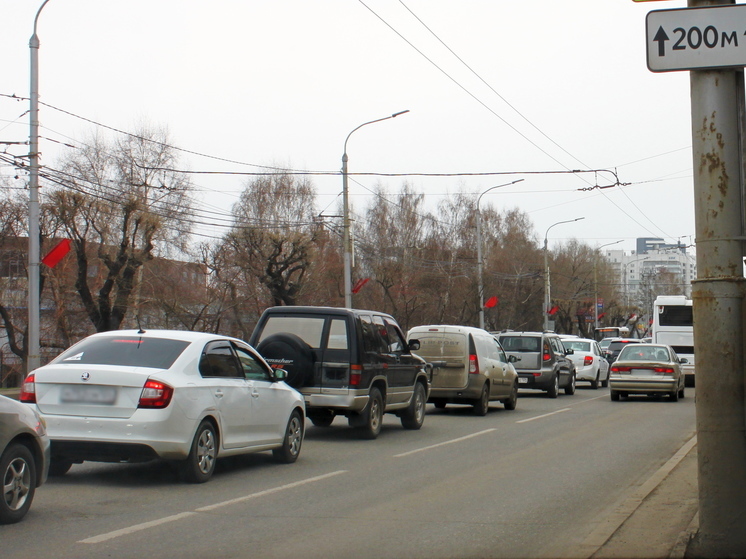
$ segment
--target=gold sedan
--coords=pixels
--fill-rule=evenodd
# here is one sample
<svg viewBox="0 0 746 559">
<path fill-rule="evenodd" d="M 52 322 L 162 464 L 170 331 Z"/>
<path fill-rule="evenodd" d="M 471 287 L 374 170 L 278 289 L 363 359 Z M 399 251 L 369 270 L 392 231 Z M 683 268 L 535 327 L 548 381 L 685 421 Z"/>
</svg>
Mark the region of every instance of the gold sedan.
<svg viewBox="0 0 746 559">
<path fill-rule="evenodd" d="M 617 401 L 630 394 L 645 394 L 650 396 L 655 395 L 668 394 L 671 400 L 675 402 L 684 397 L 685 385 L 685 377 L 680 366 L 688 361 L 679 357 L 670 346 L 641 343 L 625 346 L 611 367 L 609 380 L 611 401 Z"/>
</svg>

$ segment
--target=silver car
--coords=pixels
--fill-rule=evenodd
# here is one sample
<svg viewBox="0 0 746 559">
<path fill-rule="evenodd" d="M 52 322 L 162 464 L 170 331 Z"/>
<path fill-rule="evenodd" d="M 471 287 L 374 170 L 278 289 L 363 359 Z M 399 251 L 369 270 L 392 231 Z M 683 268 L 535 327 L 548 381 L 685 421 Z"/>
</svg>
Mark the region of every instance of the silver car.
<svg viewBox="0 0 746 559">
<path fill-rule="evenodd" d="M 47 435 L 44 421 L 33 409 L 7 397 L 0 395 L 0 474 L 2 478 L 2 497 L 0 501 L 0 524 L 8 524 L 20 521 L 29 510 L 37 487 L 41 486 L 47 479 L 50 461 L 50 441 Z"/>
<path fill-rule="evenodd" d="M 681 365 L 688 361 L 680 358 L 670 346 L 644 343 L 625 345 L 616 360 L 611 366 L 609 379 L 611 401 L 617 401 L 628 394 L 668 395 L 673 402 L 684 397 L 685 387 L 685 377 Z"/>
</svg>

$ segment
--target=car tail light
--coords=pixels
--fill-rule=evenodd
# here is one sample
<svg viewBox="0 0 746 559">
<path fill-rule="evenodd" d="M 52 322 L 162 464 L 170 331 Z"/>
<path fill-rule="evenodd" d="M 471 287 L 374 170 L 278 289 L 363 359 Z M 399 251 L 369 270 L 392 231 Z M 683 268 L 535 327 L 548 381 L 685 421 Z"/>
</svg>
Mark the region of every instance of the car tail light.
<svg viewBox="0 0 746 559">
<path fill-rule="evenodd" d="M 652 369 L 657 373 L 672 374 L 674 373 L 674 369 L 670 367 L 656 367 Z"/>
<path fill-rule="evenodd" d="M 544 362 L 552 360 L 551 359 L 551 355 L 547 348 L 545 349 L 543 353 L 542 358 Z"/>
<path fill-rule="evenodd" d="M 610 368 L 612 372 L 629 372 L 631 371 L 631 367 L 627 366 L 620 366 L 614 365 Z"/>
<path fill-rule="evenodd" d="M 469 373 L 472 374 L 478 374 L 479 372 L 479 368 L 478 359 L 476 354 L 470 354 L 469 357 Z"/>
<path fill-rule="evenodd" d="M 138 405 L 138 408 L 155 409 L 161 409 L 168 406 L 172 398 L 174 390 L 171 386 L 161 382 L 152 380 L 148 380 L 143 387 Z"/>
<path fill-rule="evenodd" d="M 585 356 L 584 359 L 584 366 L 589 366 L 593 364 L 593 357 L 591 356 Z"/>
<path fill-rule="evenodd" d="M 22 386 L 19 398 L 20 401 L 26 403 L 36 403 L 35 382 L 35 375 L 32 373 L 26 377 Z"/>
<path fill-rule="evenodd" d="M 358 386 L 361 384 L 362 370 L 362 366 L 353 364 L 350 368 L 350 372 L 349 385 L 352 386 Z"/>
</svg>

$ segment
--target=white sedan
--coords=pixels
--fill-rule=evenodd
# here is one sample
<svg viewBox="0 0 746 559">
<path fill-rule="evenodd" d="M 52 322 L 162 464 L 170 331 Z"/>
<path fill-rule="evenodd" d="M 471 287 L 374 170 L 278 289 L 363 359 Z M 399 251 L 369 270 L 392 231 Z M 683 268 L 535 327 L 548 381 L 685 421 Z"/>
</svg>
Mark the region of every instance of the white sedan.
<svg viewBox="0 0 746 559">
<path fill-rule="evenodd" d="M 563 337 L 562 342 L 566 349 L 572 349 L 573 353 L 567 356 L 576 366 L 576 381 L 589 381 L 591 388 L 596 389 L 601 385 L 603 387 L 608 387 L 609 371 L 610 366 L 607 360 L 603 356 L 602 351 L 598 343 L 594 340 L 574 337 Z"/>
<path fill-rule="evenodd" d="M 305 410 L 302 395 L 284 382 L 285 371 L 272 369 L 256 351 L 243 341 L 234 338 L 197 332 L 154 330 L 128 330 L 95 334 L 77 343 L 46 365 L 33 371 L 24 382 L 20 400 L 35 408 L 45 420 L 51 441 L 52 462 L 49 475 L 64 475 L 72 465 L 83 461 L 134 462 L 161 459 L 177 461 L 182 479 L 194 483 L 206 482 L 212 476 L 217 458 L 245 453 L 271 450 L 280 462 L 293 463 L 299 455 L 304 434 Z"/>
</svg>

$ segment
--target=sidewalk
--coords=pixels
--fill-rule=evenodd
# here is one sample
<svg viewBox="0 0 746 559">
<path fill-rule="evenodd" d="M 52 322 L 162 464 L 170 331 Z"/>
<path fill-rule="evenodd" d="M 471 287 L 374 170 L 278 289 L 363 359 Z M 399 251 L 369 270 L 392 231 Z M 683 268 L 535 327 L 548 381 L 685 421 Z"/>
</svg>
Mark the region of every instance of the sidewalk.
<svg viewBox="0 0 746 559">
<path fill-rule="evenodd" d="M 588 537 L 582 547 L 589 553 L 584 556 L 595 559 L 624 558 L 660 558 L 683 559 L 691 536 L 698 529 L 698 475 L 696 435 L 682 447 L 680 451 L 618 508 L 614 515 Z"/>
</svg>

